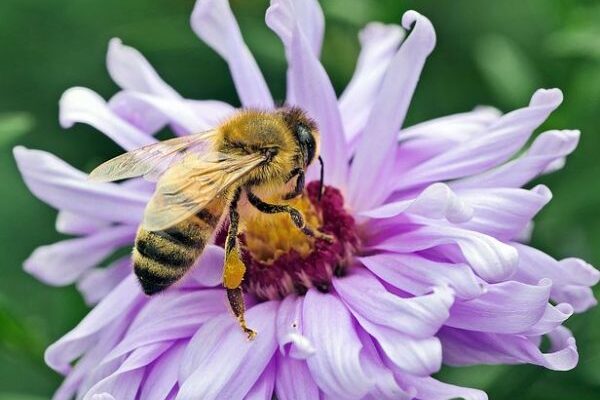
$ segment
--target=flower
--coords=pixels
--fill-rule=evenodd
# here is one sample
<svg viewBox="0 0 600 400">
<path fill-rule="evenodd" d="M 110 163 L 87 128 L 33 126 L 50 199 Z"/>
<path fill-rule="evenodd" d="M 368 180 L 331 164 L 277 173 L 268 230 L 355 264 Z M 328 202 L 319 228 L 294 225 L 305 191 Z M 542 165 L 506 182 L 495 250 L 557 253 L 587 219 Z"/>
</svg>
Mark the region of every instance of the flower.
<svg viewBox="0 0 600 400">
<path fill-rule="evenodd" d="M 280 242 L 249 225 L 246 235 L 248 323 L 260 333 L 249 343 L 228 311 L 220 281 L 224 250 L 215 244 L 207 247 L 194 270 L 177 286 L 156 297 L 144 297 L 133 275 L 129 255 L 101 268 L 99 264 L 118 249 L 130 245 L 154 186 L 137 178 L 120 184 L 88 182 L 85 175 L 48 153 L 17 147 L 14 153 L 25 182 L 36 196 L 58 209 L 57 230 L 77 237 L 37 249 L 25 263 L 25 270 L 47 283 L 60 286 L 75 282 L 89 304 L 97 304 L 79 325 L 47 349 L 46 363 L 67 377 L 53 398 L 116 399 L 279 398 L 371 398 L 416 399 L 487 398 L 483 391 L 443 383 L 431 377 L 443 365 L 531 363 L 555 370 L 573 369 L 579 360 L 575 340 L 562 323 L 574 313 L 583 312 L 596 304 L 590 288 L 600 280 L 599 272 L 579 258 L 558 260 L 526 244 L 534 216 L 552 198 L 548 187 L 521 188 L 537 176 L 560 169 L 578 143 L 578 130 L 552 130 L 539 134 L 525 151 L 521 152 L 534 131 L 563 100 L 559 89 L 537 90 L 527 106 L 503 115 L 493 108 L 482 108 L 401 128 L 424 63 L 435 44 L 435 32 L 429 20 L 412 10 L 405 14 L 401 27 L 371 23 L 360 33 L 361 51 L 352 81 L 338 99 L 318 58 L 323 34 L 323 16 L 317 1 L 272 0 L 266 23 L 282 40 L 289 66 L 287 104 L 301 106 L 320 126 L 327 187 L 322 203 L 314 202 L 314 183 L 301 202 L 325 231 L 336 235 L 338 247 L 330 248 L 314 241 L 282 250 Z M 110 42 L 107 64 L 111 77 L 123 89 L 107 102 L 89 89 L 71 88 L 60 100 L 60 122 L 65 128 L 82 121 L 97 128 L 127 150 L 155 142 L 152 135 L 167 124 L 177 136 L 210 128 L 236 110 L 223 102 L 186 100 L 164 83 L 140 53 L 115 39 Z M 198 0 L 191 19 L 193 30 L 227 61 L 243 107 L 273 108 L 274 104 L 266 84 L 244 41 L 226 0 Z M 276 258 L 271 270 L 263 268 L 264 255 Z M 542 337 L 550 338 L 549 353 L 539 350 Z M 309 183 L 318 173 L 310 168 Z"/>
</svg>

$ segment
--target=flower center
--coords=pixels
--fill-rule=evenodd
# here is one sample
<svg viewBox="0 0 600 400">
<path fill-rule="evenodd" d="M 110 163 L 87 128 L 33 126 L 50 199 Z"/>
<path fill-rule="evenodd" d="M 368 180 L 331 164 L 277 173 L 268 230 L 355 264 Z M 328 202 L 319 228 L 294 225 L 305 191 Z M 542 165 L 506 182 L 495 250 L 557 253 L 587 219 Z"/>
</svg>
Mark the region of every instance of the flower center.
<svg viewBox="0 0 600 400">
<path fill-rule="evenodd" d="M 242 256 L 247 268 L 244 283 L 244 290 L 262 300 L 279 299 L 293 293 L 304 295 L 309 288 L 314 287 L 323 292 L 328 291 L 333 276 L 343 276 L 358 246 L 359 242 L 354 219 L 346 211 L 343 206 L 343 197 L 338 189 L 327 186 L 320 201 L 318 199 L 319 182 L 311 182 L 307 186 L 304 194 L 289 203 L 303 213 L 307 226 L 333 236 L 335 240 L 331 243 L 323 239 L 316 239 L 305 235 L 294 225 L 288 214 L 265 214 L 259 213 L 250 220 L 240 238 Z"/>
</svg>

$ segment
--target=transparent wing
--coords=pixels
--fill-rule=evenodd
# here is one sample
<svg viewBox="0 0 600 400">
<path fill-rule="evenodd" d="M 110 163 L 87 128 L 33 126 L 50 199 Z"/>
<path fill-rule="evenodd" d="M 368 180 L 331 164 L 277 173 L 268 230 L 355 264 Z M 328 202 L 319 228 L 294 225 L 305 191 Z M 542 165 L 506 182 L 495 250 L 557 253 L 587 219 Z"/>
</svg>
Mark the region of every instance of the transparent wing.
<svg viewBox="0 0 600 400">
<path fill-rule="evenodd" d="M 103 182 L 107 182 L 141 176 L 151 181 L 156 181 L 167 168 L 177 162 L 183 159 L 192 152 L 198 154 L 208 151 L 210 148 L 217 130 L 211 130 L 204 132 L 187 136 L 175 138 L 145 146 L 135 150 L 125 153 L 105 162 L 93 170 L 90 174 L 90 179 Z"/>
<path fill-rule="evenodd" d="M 147 206 L 142 224 L 145 229 L 152 231 L 162 230 L 174 225 L 197 213 L 212 201 L 225 193 L 227 189 L 258 166 L 265 160 L 265 156 L 258 153 L 246 155 L 229 155 L 221 153 L 208 153 L 203 156 L 189 155 L 166 171 L 159 180 L 154 194 Z"/>
</svg>

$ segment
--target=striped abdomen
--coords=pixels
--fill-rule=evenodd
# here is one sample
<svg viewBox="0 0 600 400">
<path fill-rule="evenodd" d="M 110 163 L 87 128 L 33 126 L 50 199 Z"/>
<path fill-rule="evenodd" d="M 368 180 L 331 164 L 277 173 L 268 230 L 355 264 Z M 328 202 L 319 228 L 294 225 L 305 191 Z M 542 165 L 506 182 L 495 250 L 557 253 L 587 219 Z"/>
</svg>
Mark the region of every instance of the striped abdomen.
<svg viewBox="0 0 600 400">
<path fill-rule="evenodd" d="M 193 216 L 167 229 L 159 231 L 150 231 L 140 228 L 137 234 L 133 251 L 134 271 L 139 280 L 143 290 L 148 295 L 155 294 L 167 288 L 185 275 L 199 257 L 219 222 L 223 209 L 221 202 L 214 201 L 205 208 Z"/>
</svg>

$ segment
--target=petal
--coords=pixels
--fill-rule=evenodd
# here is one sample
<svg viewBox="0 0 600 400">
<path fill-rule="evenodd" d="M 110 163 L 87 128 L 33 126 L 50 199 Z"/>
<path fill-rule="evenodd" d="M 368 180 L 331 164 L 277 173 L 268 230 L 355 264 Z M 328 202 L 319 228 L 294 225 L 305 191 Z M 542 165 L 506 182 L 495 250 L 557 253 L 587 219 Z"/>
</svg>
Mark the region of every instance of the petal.
<svg viewBox="0 0 600 400">
<path fill-rule="evenodd" d="M 543 280 L 536 286 L 528 285 L 513 281 L 504 282 L 486 286 L 486 292 L 476 299 L 468 300 L 459 300 L 454 303 L 450 312 L 450 317 L 446 323 L 447 326 L 475 331 L 492 332 L 506 334 L 521 333 L 529 330 L 542 318 L 547 308 L 551 287 L 551 280 Z"/>
<path fill-rule="evenodd" d="M 359 261 L 380 278 L 392 285 L 406 292 L 416 295 L 423 295 L 432 291 L 435 287 L 448 286 L 453 289 L 457 297 L 469 299 L 479 296 L 482 292 L 482 288 L 472 270 L 466 264 L 455 264 L 432 261 L 415 254 L 401 254 L 383 253 L 377 255 L 359 258 Z"/>
<path fill-rule="evenodd" d="M 489 127 L 489 132 L 441 154 L 438 156 L 426 161 L 415 168 L 400 182 L 396 189 L 405 189 L 430 182 L 459 178 L 479 173 L 496 166 L 506 161 L 525 144 L 535 129 L 561 104 L 563 97 L 559 89 L 544 90 L 540 88 L 533 96 L 528 107 L 523 108 L 504 115 Z"/>
<path fill-rule="evenodd" d="M 179 367 L 187 342 L 177 342 L 166 351 L 153 363 L 152 367 L 148 373 L 140 392 L 140 399 L 147 400 L 165 400 L 177 382 Z"/>
<path fill-rule="evenodd" d="M 195 33 L 227 62 L 242 105 L 246 107 L 273 108 L 274 104 L 266 82 L 254 58 L 243 40 L 239 27 L 231 10 L 228 0 L 197 0 L 191 18 L 191 26 Z"/>
<path fill-rule="evenodd" d="M 71 284 L 85 272 L 99 263 L 119 248 L 134 241 L 135 233 L 135 228 L 131 226 L 118 226 L 105 229 L 95 234 L 82 238 L 68 239 L 49 245 L 38 247 L 24 263 L 24 270 L 48 285 L 62 286 Z"/>
<path fill-rule="evenodd" d="M 473 208 L 459 197 L 446 185 L 442 183 L 435 183 L 423 190 L 417 197 L 410 199 L 386 204 L 372 210 L 364 211 L 358 214 L 372 218 L 389 218 L 404 213 L 419 215 L 428 218 L 438 219 L 445 218 L 452 223 L 464 222 L 470 219 L 473 215 Z"/>
<path fill-rule="evenodd" d="M 457 228 L 432 224 L 428 226 L 424 226 L 409 232 L 398 235 L 374 246 L 378 249 L 402 253 L 409 253 L 448 244 L 453 244 L 457 246 L 460 254 L 454 252 L 452 248 L 447 248 L 443 250 L 444 255 L 455 261 L 460 258 L 464 259 L 480 277 L 491 283 L 505 280 L 513 274 L 517 266 L 518 260 L 518 253 L 514 248 L 490 236 Z"/>
<path fill-rule="evenodd" d="M 356 210 L 364 210 L 380 204 L 389 194 L 389 185 L 382 185 L 379 176 L 389 174 L 393 165 L 397 137 L 397 133 L 402 125 L 426 58 L 431 52 L 435 45 L 435 32 L 429 20 L 414 11 L 408 11 L 403 16 L 402 25 L 407 29 L 414 24 L 412 31 L 392 60 L 383 80 L 382 84 L 366 124 L 370 131 L 361 138 L 354 158 L 350 175 L 349 188 L 351 196 L 349 202 Z"/>
<path fill-rule="evenodd" d="M 277 373 L 275 387 L 275 391 L 277 399 L 282 400 L 310 400 L 319 398 L 319 388 L 312 377 L 305 360 L 298 360 L 279 353 L 276 355 L 277 361 Z"/>
<path fill-rule="evenodd" d="M 227 310 L 224 303 L 224 292 L 218 288 L 210 290 L 200 290 L 181 292 L 174 290 L 169 290 L 157 297 L 152 297 L 131 323 L 127 334 L 120 343 L 103 358 L 102 363 L 106 363 L 116 360 L 140 347 L 162 342 L 173 341 L 191 337 L 203 323 L 219 315 L 226 314 Z"/>
<path fill-rule="evenodd" d="M 386 71 L 404 36 L 404 31 L 397 25 L 386 25 L 378 22 L 374 22 L 369 24 L 359 32 L 359 38 L 361 49 L 353 76 L 339 99 L 339 107 L 347 143 L 353 143 L 351 150 L 355 147 L 357 141 L 365 126 Z"/>
<path fill-rule="evenodd" d="M 314 345 L 303 335 L 303 324 L 302 320 L 303 304 L 303 297 L 288 296 L 282 300 L 279 308 L 276 321 L 277 333 L 277 338 L 280 352 L 293 358 L 303 359 L 315 353 Z"/>
<path fill-rule="evenodd" d="M 346 151 L 344 135 L 335 92 L 327 74 L 318 59 L 311 50 L 310 46 L 297 18 L 289 20 L 278 20 L 286 14 L 278 11 L 283 7 L 292 5 L 284 0 L 274 0 L 267 14 L 267 24 L 279 34 L 275 28 L 285 23 L 291 24 L 288 28 L 291 32 L 291 36 L 279 35 L 285 46 L 289 65 L 288 82 L 288 88 L 293 94 L 293 98 L 288 98 L 289 105 L 297 105 L 304 109 L 317 123 L 321 137 L 320 152 L 325 164 L 325 180 L 327 184 L 344 188 L 346 179 L 348 158 Z M 307 180 L 316 179 L 316 166 L 309 171 Z"/>
<path fill-rule="evenodd" d="M 79 87 L 74 87 L 66 91 L 62 96 L 59 102 L 60 113 L 59 115 L 60 123 L 63 128 L 71 128 L 76 122 L 89 124 L 103 133 L 124 149 L 129 150 L 135 149 L 155 142 L 156 139 L 139 130 L 113 112 L 99 95 L 90 89 Z"/>
<path fill-rule="evenodd" d="M 56 342 L 49 346 L 45 354 L 45 361 L 53 369 L 64 374 L 70 370 L 70 363 L 80 357 L 90 347 L 96 342 L 99 332 L 119 318 L 127 315 L 143 298 L 134 276 L 132 274 L 126 279 L 106 297 L 72 330 Z"/>
<path fill-rule="evenodd" d="M 197 261 L 196 265 L 188 274 L 188 276 L 202 287 L 214 287 L 221 284 L 222 280 L 224 254 L 224 248 L 210 244 L 205 247 L 202 253 L 201 258 Z"/>
<path fill-rule="evenodd" d="M 304 332 L 310 341 L 314 344 L 316 352 L 306 360 L 313 377 L 320 389 L 333 398 L 361 398 L 368 392 L 372 385 L 371 377 L 367 376 L 360 361 L 360 356 L 362 345 L 358 337 L 351 317 L 348 311 L 341 301 L 331 294 L 322 294 L 314 289 L 310 289 L 305 296 L 303 314 Z"/>
<path fill-rule="evenodd" d="M 97 232 L 97 231 L 110 226 L 109 222 L 102 220 L 84 216 L 64 210 L 58 212 L 56 223 L 56 230 L 60 233 L 71 235 L 85 235 Z"/>
<path fill-rule="evenodd" d="M 523 231 L 533 218 L 553 197 L 550 191 L 545 185 L 539 185 L 530 190 L 510 188 L 476 189 L 459 191 L 460 198 L 474 209 L 473 218 L 467 222 L 460 224 L 461 228 L 477 231 L 494 237 L 503 241 L 510 240 L 518 236 Z"/>
<path fill-rule="evenodd" d="M 37 150 L 30 150 L 20 146 L 14 148 L 13 152 L 19 169 L 28 188 L 36 197 L 57 209 L 66 210 L 99 219 L 115 222 L 138 224 L 141 220 L 146 203 L 149 197 L 136 191 L 127 189 L 122 185 L 111 183 L 99 183 L 89 181 L 86 175 L 49 153 Z"/>
<path fill-rule="evenodd" d="M 526 245 L 517 243 L 511 243 L 519 251 L 519 264 L 514 279 L 527 283 L 532 283 L 548 277 L 553 283 L 551 298 L 557 302 L 566 302 L 573 306 L 575 312 L 582 312 L 597 303 L 594 296 L 589 288 L 596 285 L 600 279 L 600 272 L 583 260 L 575 258 L 568 258 L 558 261 L 541 251 Z"/>
<path fill-rule="evenodd" d="M 456 188 L 512 187 L 521 187 L 544 172 L 551 166 L 564 161 L 565 157 L 575 150 L 579 140 L 580 132 L 576 130 L 546 131 L 539 135 L 528 150 L 518 158 L 492 170 L 467 178 L 451 182 L 449 186 Z"/>
<path fill-rule="evenodd" d="M 282 40 L 285 44 L 291 42 L 293 33 L 293 29 L 296 19 L 299 26 L 306 38 L 310 48 L 314 55 L 318 58 L 320 53 L 323 39 L 324 27 L 324 17 L 323 12 L 317 0 L 273 0 L 267 11 L 265 18 L 267 24 Z"/>
<path fill-rule="evenodd" d="M 416 398 L 425 400 L 449 400 L 457 398 L 468 400 L 487 400 L 488 396 L 485 392 L 480 390 L 453 385 L 442 382 L 430 377 L 417 377 L 406 374 L 397 375 L 399 381 L 408 386 L 413 387 L 416 391 Z"/>
<path fill-rule="evenodd" d="M 275 330 L 275 318 L 278 302 L 265 302 L 250 308 L 246 314 L 247 324 L 258 332 L 257 337 L 250 343 L 240 329 L 236 320 L 227 313 L 213 319 L 202 326 L 192 338 L 185 353 L 181 366 L 179 378 L 180 390 L 176 399 L 185 400 L 190 399 L 243 398 L 253 386 L 269 363 L 276 349 Z"/>
<path fill-rule="evenodd" d="M 272 400 L 274 391 L 275 379 L 275 363 L 273 359 L 264 371 L 261 376 L 249 392 L 245 395 L 244 400 Z"/>
<path fill-rule="evenodd" d="M 118 38 L 114 38 L 110 40 L 107 55 L 107 65 L 108 71 L 113 81 L 123 89 L 135 91 L 150 94 L 154 94 L 168 98 L 180 98 L 180 95 L 171 87 L 162 80 L 158 74 L 140 52 L 129 46 L 123 45 L 122 41 Z"/>
<path fill-rule="evenodd" d="M 89 390 L 83 398 L 83 400 L 93 400 L 96 394 L 103 394 L 107 393 L 111 395 L 116 399 L 133 399 L 138 392 L 145 372 L 145 367 L 155 360 L 171 346 L 171 343 L 165 342 L 136 348 L 124 361 L 116 371 L 98 382 Z"/>
<path fill-rule="evenodd" d="M 547 334 L 553 331 L 558 327 L 572 315 L 574 311 L 572 306 L 566 303 L 562 303 L 555 306 L 548 304 L 546 305 L 546 309 L 541 318 L 537 321 L 535 325 L 531 327 L 525 332 L 522 334 L 529 336 L 537 336 Z"/>
<path fill-rule="evenodd" d="M 444 362 L 454 365 L 489 364 L 513 364 L 528 363 L 543 366 L 549 369 L 560 371 L 570 370 L 576 366 L 578 359 L 576 343 L 569 330 L 563 327 L 559 327 L 549 334 L 551 348 L 549 353 L 542 353 L 534 342 L 525 336 L 517 335 L 507 335 L 468 331 L 451 328 L 443 328 L 440 332 L 439 336 L 442 341 L 444 350 Z"/>
<path fill-rule="evenodd" d="M 453 295 L 449 289 L 438 289 L 433 294 L 410 298 L 401 298 L 387 291 L 383 285 L 369 272 L 365 270 L 358 270 L 351 275 L 343 278 L 333 280 L 336 291 L 353 314 L 359 314 L 364 318 L 375 324 L 385 326 L 403 333 L 415 338 L 427 338 L 435 334 L 444 323 L 449 316 L 449 309 L 453 302 Z"/>
<path fill-rule="evenodd" d="M 103 298 L 132 272 L 132 264 L 131 257 L 127 256 L 118 260 L 103 268 L 96 268 L 84 273 L 77 283 L 77 287 L 84 297 L 86 304 L 93 305 L 97 303 Z"/>
</svg>

